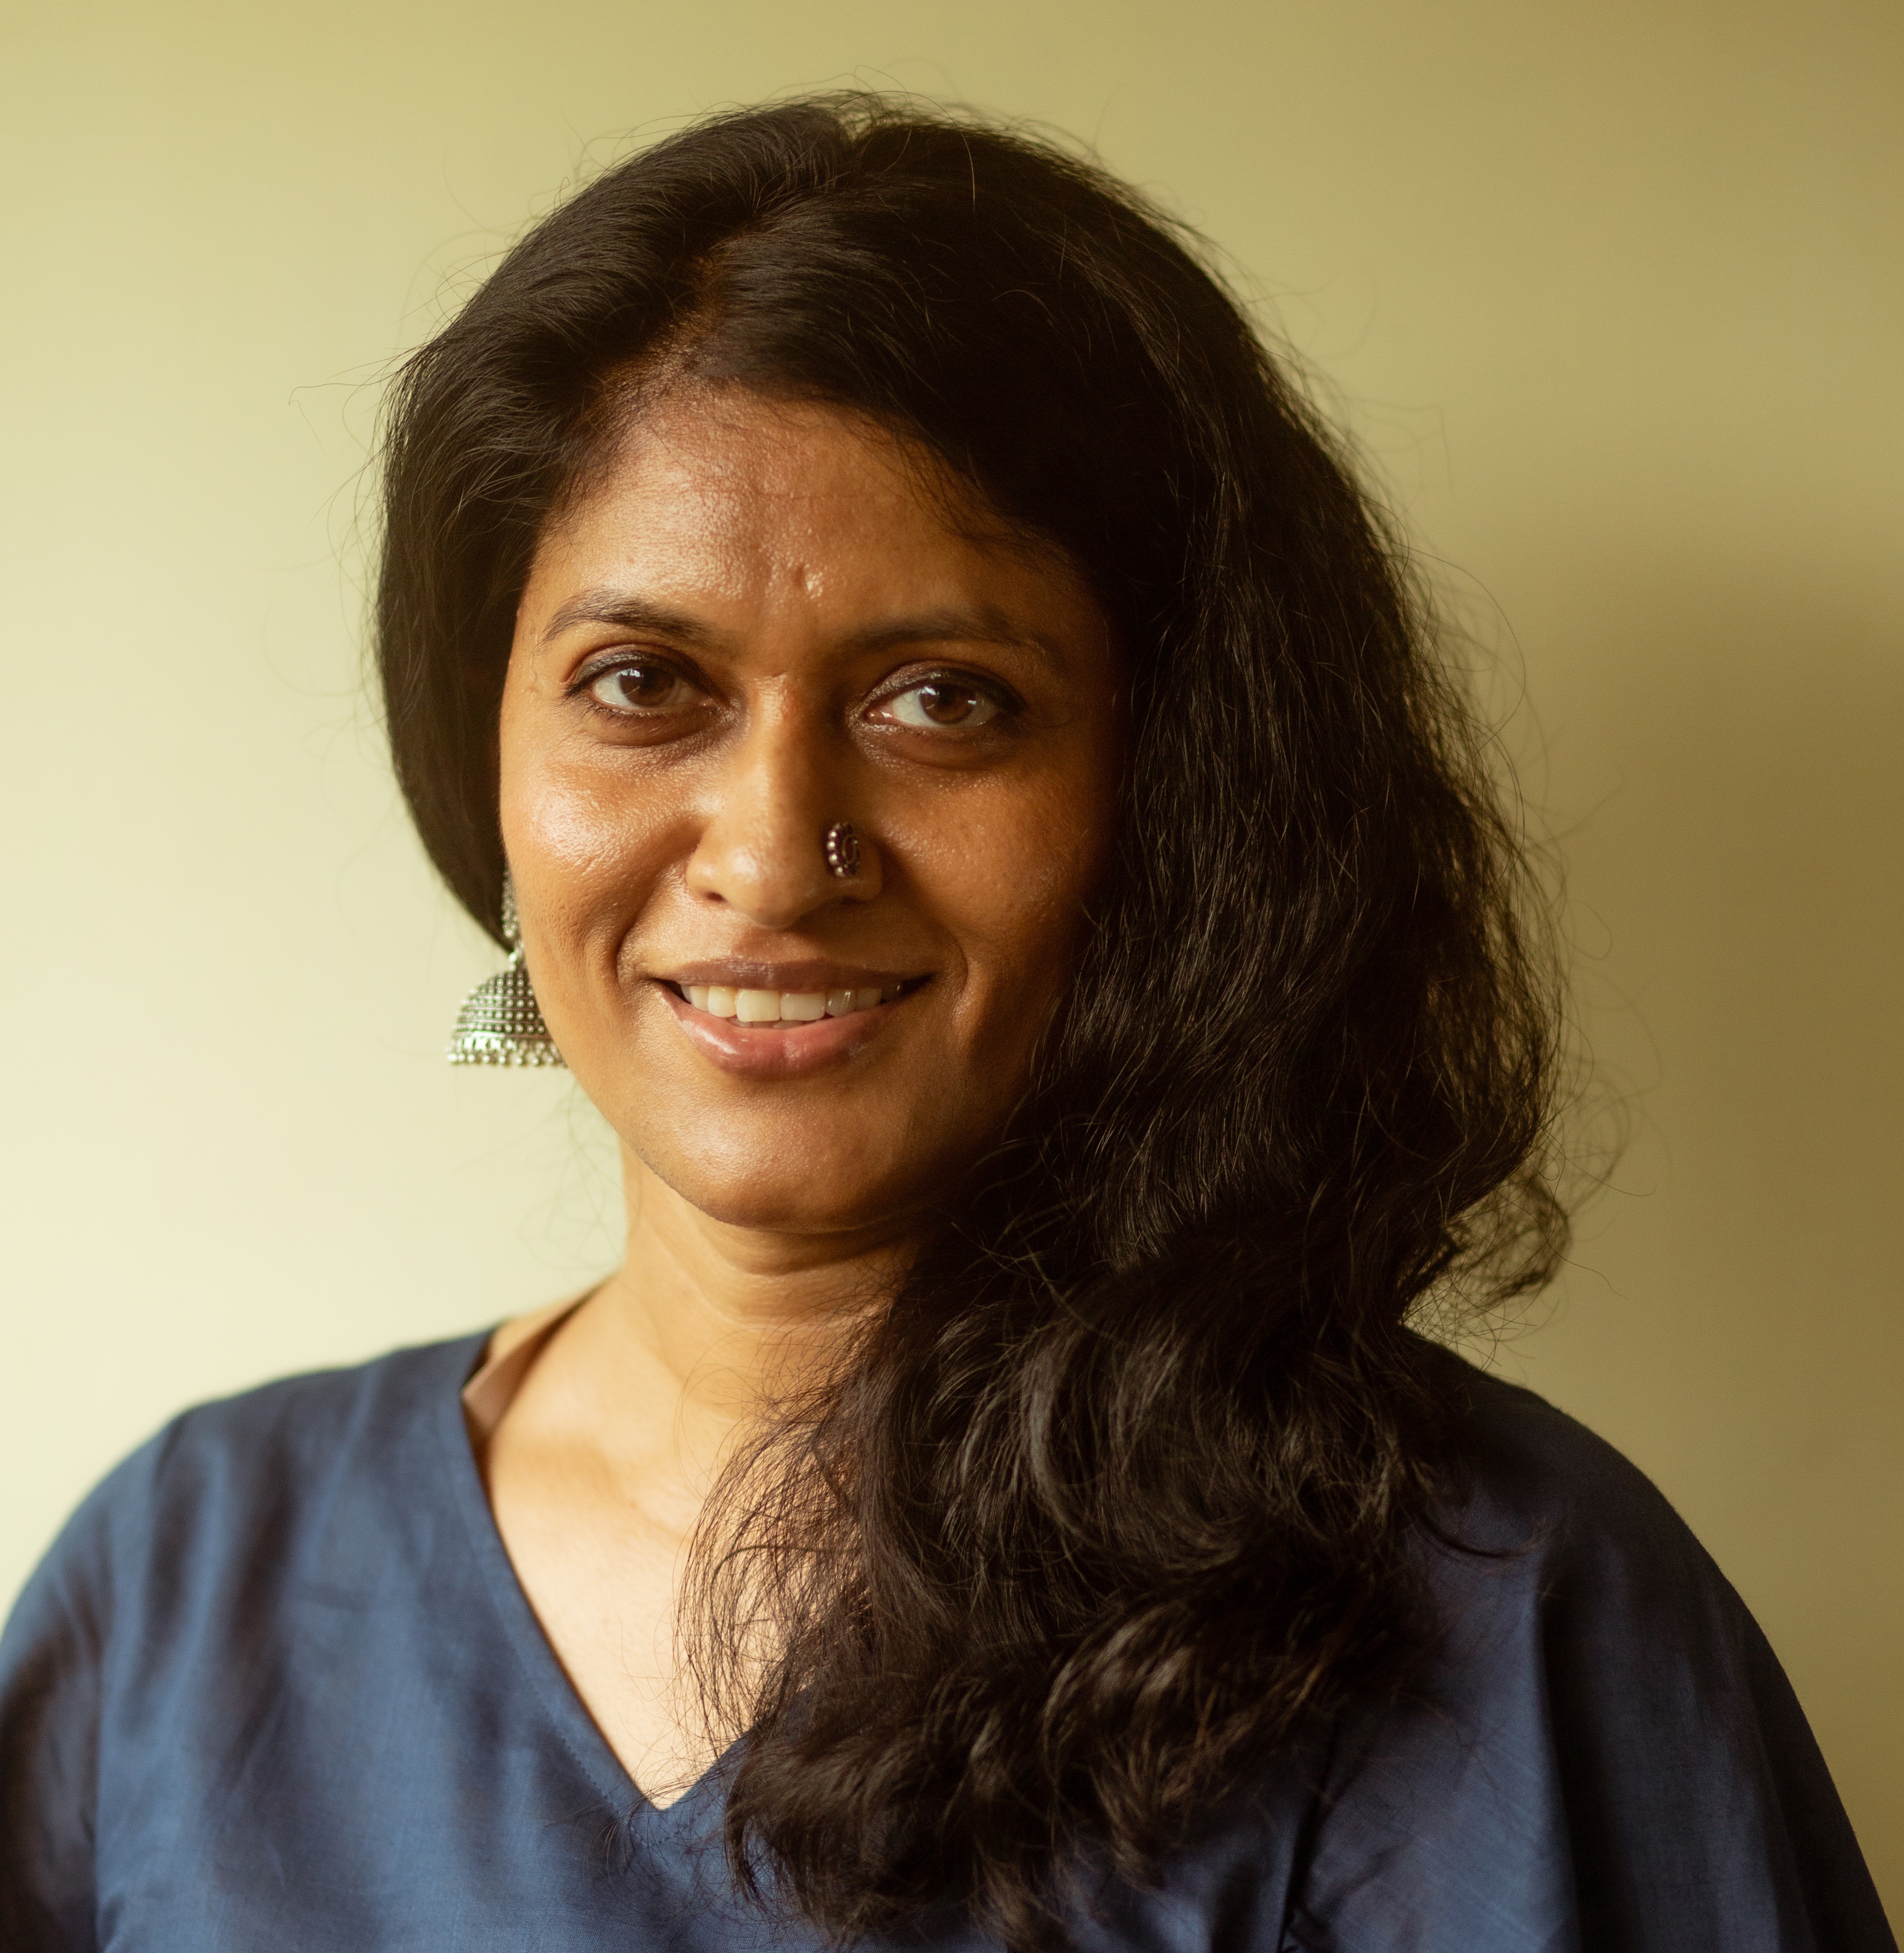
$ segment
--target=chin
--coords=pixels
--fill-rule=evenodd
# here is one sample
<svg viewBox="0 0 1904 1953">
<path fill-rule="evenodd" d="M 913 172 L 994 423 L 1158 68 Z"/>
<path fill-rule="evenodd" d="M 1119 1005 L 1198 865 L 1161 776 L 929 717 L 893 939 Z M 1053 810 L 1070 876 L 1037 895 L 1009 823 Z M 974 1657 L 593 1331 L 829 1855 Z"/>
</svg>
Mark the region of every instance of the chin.
<svg viewBox="0 0 1904 1953">
<path fill-rule="evenodd" d="M 930 1209 L 933 1189 L 943 1190 L 951 1176 L 947 1168 L 899 1175 L 844 1159 L 830 1159 L 827 1148 L 770 1148 L 717 1150 L 631 1143 L 631 1150 L 670 1190 L 710 1219 L 724 1226 L 770 1234 L 830 1235 L 900 1227 Z"/>
</svg>

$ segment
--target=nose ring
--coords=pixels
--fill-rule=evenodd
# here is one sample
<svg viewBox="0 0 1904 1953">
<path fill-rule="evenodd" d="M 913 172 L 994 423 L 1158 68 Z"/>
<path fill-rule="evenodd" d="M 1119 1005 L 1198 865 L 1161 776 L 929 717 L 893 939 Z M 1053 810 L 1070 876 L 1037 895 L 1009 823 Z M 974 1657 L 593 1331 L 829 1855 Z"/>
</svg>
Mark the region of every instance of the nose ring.
<svg viewBox="0 0 1904 1953">
<path fill-rule="evenodd" d="M 848 879 L 857 874 L 860 862 L 860 848 L 856 832 L 850 823 L 838 820 L 829 825 L 822 833 L 822 851 L 829 873 L 836 878 Z"/>
</svg>

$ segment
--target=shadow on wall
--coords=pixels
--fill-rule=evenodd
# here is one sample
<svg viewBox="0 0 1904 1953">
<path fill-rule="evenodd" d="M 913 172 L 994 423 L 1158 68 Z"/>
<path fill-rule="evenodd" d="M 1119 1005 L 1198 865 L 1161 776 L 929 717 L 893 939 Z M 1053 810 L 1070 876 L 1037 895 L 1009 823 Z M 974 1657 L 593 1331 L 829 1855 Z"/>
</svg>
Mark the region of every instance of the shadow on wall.
<svg viewBox="0 0 1904 1953">
<path fill-rule="evenodd" d="M 1894 1915 L 1904 1909 L 1904 1694 L 1896 1679 L 1904 1641 L 1904 632 L 1897 610 L 1767 575 L 1716 575 L 1612 557 L 1515 610 L 1541 719 L 1553 732 L 1525 774 L 1564 851 L 1582 1022 L 1604 1089 L 1627 1095 L 1633 1135 L 1607 1193 L 1589 1204 L 1552 1313 L 1507 1347 L 1501 1365 L 1596 1427 L 1658 1479 L 1758 1615 L 1811 1714 Z"/>
</svg>

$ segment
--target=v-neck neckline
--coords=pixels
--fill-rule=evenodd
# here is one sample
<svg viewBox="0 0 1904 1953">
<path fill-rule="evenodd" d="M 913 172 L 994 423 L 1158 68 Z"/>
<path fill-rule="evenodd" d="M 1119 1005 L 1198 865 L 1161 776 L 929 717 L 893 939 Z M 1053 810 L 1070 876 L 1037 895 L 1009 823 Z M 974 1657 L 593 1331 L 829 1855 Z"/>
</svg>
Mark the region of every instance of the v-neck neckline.
<svg viewBox="0 0 1904 1953">
<path fill-rule="evenodd" d="M 675 1829 L 689 1823 L 718 1790 L 742 1738 L 718 1757 L 678 1798 L 662 1806 L 644 1793 L 610 1746 L 557 1657 L 527 1597 L 495 1522 L 471 1440 L 462 1392 L 483 1364 L 494 1331 L 486 1331 L 450 1346 L 455 1359 L 449 1385 L 437 1405 L 438 1431 L 446 1457 L 450 1491 L 505 1638 L 558 1738 L 607 1804 L 629 1822 Z"/>
</svg>

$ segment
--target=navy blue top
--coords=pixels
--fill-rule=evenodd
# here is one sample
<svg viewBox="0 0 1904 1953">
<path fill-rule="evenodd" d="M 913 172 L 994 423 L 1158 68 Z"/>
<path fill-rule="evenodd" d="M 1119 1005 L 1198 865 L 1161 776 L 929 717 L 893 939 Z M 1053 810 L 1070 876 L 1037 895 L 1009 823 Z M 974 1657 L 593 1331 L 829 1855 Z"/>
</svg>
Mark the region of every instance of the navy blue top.
<svg viewBox="0 0 1904 1953">
<path fill-rule="evenodd" d="M 597 1731 L 538 1629 L 494 1527 L 463 1422 L 459 1395 L 485 1344 L 478 1335 L 261 1389 L 186 1413 L 111 1475 L 80 1509 L 24 1594 L 0 1646 L 0 1943 L 8 1952 L 218 1953 L 712 1953 L 815 1948 L 809 1929 L 748 1914 L 732 1893 L 717 1842 L 719 1770 L 666 1810 L 645 1804 Z M 1822 1760 L 1776 1660 L 1734 1593 L 1656 1491 L 1611 1449 L 1533 1396 L 1477 1375 L 1473 1388 L 1480 1470 L 1464 1535 L 1509 1556 L 1444 1558 L 1436 1575 L 1452 1625 L 1427 1708 L 1364 1711 L 1316 1741 L 1144 1892 L 1112 1885 L 1077 1934 L 1081 1948 L 1286 1953 L 1874 1953 L 1895 1946 Z M 970 1953 L 992 1942 L 953 1924 L 908 1942 Z"/>
</svg>

